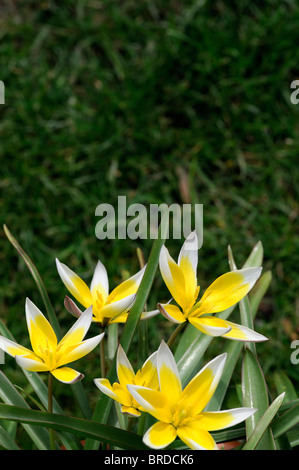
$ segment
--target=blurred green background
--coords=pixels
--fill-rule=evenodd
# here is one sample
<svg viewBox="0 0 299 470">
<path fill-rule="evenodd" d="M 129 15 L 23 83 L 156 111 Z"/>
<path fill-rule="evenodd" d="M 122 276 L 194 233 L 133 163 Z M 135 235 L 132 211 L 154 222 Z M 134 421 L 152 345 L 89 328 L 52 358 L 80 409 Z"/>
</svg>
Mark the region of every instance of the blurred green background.
<svg viewBox="0 0 299 470">
<path fill-rule="evenodd" d="M 139 269 L 135 248 L 140 247 L 148 257 L 152 240 L 98 240 L 95 235 L 95 208 L 102 203 L 116 204 L 118 195 L 127 196 L 127 204 L 195 203 L 204 204 L 204 242 L 199 254 L 198 280 L 203 289 L 218 276 L 228 270 L 227 245 L 231 244 L 237 264 L 241 266 L 256 242 L 261 239 L 265 250 L 264 271 L 272 269 L 273 281 L 257 315 L 256 329 L 271 340 L 256 347 L 263 370 L 270 376 L 277 369 L 285 370 L 295 384 L 299 385 L 299 367 L 290 363 L 291 340 L 299 338 L 298 258 L 298 117 L 299 107 L 290 102 L 290 83 L 297 78 L 299 58 L 298 37 L 299 12 L 297 2 L 290 0 L 247 1 L 143 0 L 101 1 L 95 0 L 59 1 L 29 1 L 5 0 L 0 3 L 0 79 L 4 82 L 6 103 L 0 107 L 1 131 L 0 157 L 1 161 L 0 315 L 19 342 L 25 341 L 24 304 L 27 295 L 43 310 L 42 300 L 26 267 L 6 238 L 2 228 L 4 222 L 37 266 L 62 324 L 69 328 L 73 320 L 63 308 L 65 289 L 58 276 L 54 261 L 56 256 L 89 282 L 98 257 L 107 265 L 111 287 Z M 158 274 L 149 301 L 149 308 L 154 308 L 157 301 L 169 300 L 167 292 Z M 162 332 L 157 332 L 155 320 L 149 322 L 152 346 L 173 328 L 160 318 Z M 181 240 L 167 242 L 173 256 L 177 256 Z M 12 367 L 12 374 L 18 374 L 14 362 L 7 361 Z M 219 349 L 224 340 L 219 339 Z"/>
</svg>

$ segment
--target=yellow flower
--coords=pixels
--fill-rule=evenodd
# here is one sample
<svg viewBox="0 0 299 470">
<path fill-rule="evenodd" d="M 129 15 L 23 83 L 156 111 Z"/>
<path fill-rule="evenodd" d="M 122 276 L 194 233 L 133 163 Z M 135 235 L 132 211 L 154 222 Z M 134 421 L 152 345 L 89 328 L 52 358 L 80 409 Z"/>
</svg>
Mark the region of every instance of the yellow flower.
<svg viewBox="0 0 299 470">
<path fill-rule="evenodd" d="M 229 339 L 244 341 L 266 341 L 266 337 L 248 328 L 211 315 L 211 314 L 223 311 L 240 301 L 251 289 L 260 276 L 262 268 L 258 267 L 251 267 L 226 273 L 216 279 L 207 289 L 199 301 L 197 300 L 200 288 L 197 284 L 198 242 L 195 230 L 186 239 L 179 254 L 178 263 L 173 260 L 165 246 L 162 247 L 159 259 L 159 264 L 162 277 L 172 296 L 178 306 L 171 304 L 158 304 L 159 311 L 169 320 L 178 324 L 188 321 L 200 331 L 211 336 L 222 336 Z"/>
<path fill-rule="evenodd" d="M 96 266 L 91 283 L 89 288 L 83 280 L 63 263 L 56 259 L 57 270 L 64 284 L 77 301 L 86 308 L 92 306 L 93 316 L 93 321 L 98 322 L 102 328 L 112 323 L 121 323 L 125 322 L 128 316 L 128 312 L 135 301 L 136 293 L 142 279 L 145 270 L 145 266 L 136 274 L 120 284 L 109 294 L 109 283 L 106 268 L 99 260 Z M 80 316 L 82 312 L 71 300 L 67 298 L 68 310 L 77 316 Z M 150 312 L 146 312 L 142 314 L 141 319 L 147 319 L 159 312 L 158 309 Z"/>
<path fill-rule="evenodd" d="M 213 395 L 220 380 L 227 355 L 222 354 L 211 361 L 196 375 L 183 390 L 176 363 L 168 346 L 162 341 L 157 353 L 157 369 L 160 389 L 156 390 L 136 385 L 128 385 L 128 389 L 135 399 L 145 411 L 155 417 L 158 421 L 148 429 L 143 438 L 145 444 L 154 449 L 160 449 L 169 445 L 178 437 L 193 450 L 217 450 L 216 443 L 209 432 L 226 428 L 244 421 L 257 410 L 250 408 L 239 408 L 216 412 L 207 412 L 203 411 Z"/>
<path fill-rule="evenodd" d="M 140 416 L 140 408 L 141 408 L 129 392 L 127 388 L 127 384 L 133 384 L 148 387 L 152 389 L 158 389 L 158 378 L 156 368 L 156 353 L 152 354 L 143 365 L 141 369 L 135 374 L 133 369 L 121 345 L 119 345 L 117 356 L 117 374 L 119 383 L 113 383 L 112 387 L 108 379 L 102 378 L 94 379 L 94 383 L 102 392 L 121 404 L 121 411 L 127 415 L 136 417 Z"/>
<path fill-rule="evenodd" d="M 62 382 L 67 383 L 73 383 L 84 378 L 83 374 L 69 367 L 62 367 L 66 364 L 76 361 L 90 352 L 100 343 L 104 333 L 83 341 L 84 338 L 90 326 L 92 318 L 92 313 L 91 309 L 87 309 L 62 339 L 58 342 L 52 327 L 40 310 L 28 299 L 26 299 L 25 309 L 26 313 L 26 318 L 29 335 L 33 351 L 22 346 L 0 335 L 0 348 L 10 355 L 14 357 L 19 365 L 26 370 L 38 372 L 50 371 L 52 375 Z"/>
</svg>

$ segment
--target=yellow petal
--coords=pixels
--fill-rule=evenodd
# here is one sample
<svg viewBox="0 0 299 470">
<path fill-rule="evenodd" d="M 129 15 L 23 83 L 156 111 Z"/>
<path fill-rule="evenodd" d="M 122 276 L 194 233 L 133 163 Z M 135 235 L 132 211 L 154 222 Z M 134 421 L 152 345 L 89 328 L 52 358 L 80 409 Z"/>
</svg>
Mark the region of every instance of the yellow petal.
<svg viewBox="0 0 299 470">
<path fill-rule="evenodd" d="M 28 356 L 33 355 L 35 356 L 33 352 L 26 348 L 9 339 L 2 336 L 0 336 L 0 349 L 1 349 L 5 352 L 13 357 L 18 356 L 16 355 L 24 356 L 22 355 Z"/>
<path fill-rule="evenodd" d="M 52 375 L 58 380 L 64 383 L 72 384 L 80 380 L 84 377 L 84 375 L 77 371 L 69 367 L 62 367 L 58 369 L 56 369 L 51 371 Z"/>
<path fill-rule="evenodd" d="M 186 320 L 185 316 L 184 316 L 179 307 L 176 306 L 171 304 L 158 304 L 158 307 L 162 315 L 168 320 L 177 324 L 179 324 L 185 322 Z"/>
<path fill-rule="evenodd" d="M 178 264 L 184 276 L 185 282 L 186 292 L 187 298 L 189 299 L 190 307 L 194 304 L 198 295 L 197 280 L 197 276 L 198 250 L 198 240 L 196 232 L 194 231 L 187 237 L 184 243 L 179 255 Z"/>
<path fill-rule="evenodd" d="M 195 416 L 203 410 L 212 397 L 220 380 L 225 362 L 226 358 L 226 354 L 222 354 L 212 360 L 202 368 L 188 384 L 182 392 L 181 401 L 190 412 L 191 416 Z"/>
<path fill-rule="evenodd" d="M 119 381 L 120 384 L 124 386 L 134 383 L 135 375 L 134 371 L 121 345 L 119 345 L 117 353 L 117 373 Z"/>
<path fill-rule="evenodd" d="M 167 446 L 172 443 L 175 439 L 177 435 L 176 429 L 170 424 L 162 422 L 156 422 L 152 427 L 148 429 L 143 438 L 143 442 L 149 447 L 155 449 L 161 449 Z"/>
<path fill-rule="evenodd" d="M 52 327 L 48 321 L 44 316 L 40 310 L 35 306 L 31 300 L 27 298 L 25 306 L 27 326 L 28 328 L 31 344 L 34 352 L 39 356 L 43 357 L 43 350 L 50 348 L 55 349 L 57 345 L 57 338 L 54 332 Z"/>
<path fill-rule="evenodd" d="M 166 343 L 162 341 L 157 354 L 157 368 L 159 380 L 160 389 L 163 394 L 167 397 L 170 406 L 176 404 L 179 400 L 181 396 L 182 390 L 181 382 L 176 362 L 169 348 Z"/>
<path fill-rule="evenodd" d="M 26 370 L 30 371 L 39 372 L 49 371 L 49 366 L 42 361 L 41 359 L 34 355 L 29 355 L 31 356 L 16 356 L 16 361 L 20 367 L 21 367 Z"/>
<path fill-rule="evenodd" d="M 93 298 L 97 298 L 97 292 L 101 293 L 100 294 L 103 298 L 103 302 L 107 302 L 106 301 L 109 294 L 109 283 L 106 269 L 105 267 L 100 260 L 99 260 L 96 266 L 92 280 L 90 286 L 90 290 Z"/>
<path fill-rule="evenodd" d="M 141 412 L 136 409 L 136 408 L 128 406 L 123 406 L 122 405 L 121 410 L 122 413 L 135 418 L 140 416 L 141 414 Z"/>
<path fill-rule="evenodd" d="M 89 288 L 83 280 L 64 264 L 60 263 L 58 259 L 56 261 L 57 269 L 62 281 L 71 294 L 86 308 L 91 306 L 93 302 L 92 296 Z"/>
<path fill-rule="evenodd" d="M 159 260 L 160 271 L 163 279 L 167 287 L 173 298 L 184 311 L 187 306 L 188 300 L 186 295 L 185 280 L 183 273 L 180 267 L 178 266 L 170 255 L 166 247 L 163 246 L 160 253 Z"/>
<path fill-rule="evenodd" d="M 243 341 L 250 342 L 260 342 L 269 340 L 265 336 L 254 331 L 246 327 L 227 321 L 225 322 L 232 328 L 229 332 L 224 334 L 223 337 L 227 338 L 227 339 Z"/>
<path fill-rule="evenodd" d="M 172 418 L 172 412 L 169 405 L 168 398 L 164 394 L 159 391 L 154 390 L 147 388 L 135 385 L 128 385 L 127 387 L 129 391 L 134 398 L 144 410 L 159 420 L 166 422 L 171 422 Z"/>
<path fill-rule="evenodd" d="M 136 293 L 140 284 L 141 281 L 144 274 L 145 269 L 145 265 L 140 271 L 133 276 L 128 279 L 117 286 L 110 294 L 108 298 L 107 303 L 109 303 L 117 301 Z"/>
<path fill-rule="evenodd" d="M 136 372 L 135 381 L 136 385 L 139 385 L 147 387 L 153 389 L 158 389 L 159 387 L 159 383 L 156 365 L 156 357 L 157 353 L 155 352 L 149 357 L 140 370 Z"/>
<path fill-rule="evenodd" d="M 239 423 L 244 421 L 254 413 L 257 410 L 253 408 L 245 408 L 238 408 L 230 410 L 221 411 L 213 412 L 204 412 L 200 414 L 198 418 L 200 427 L 208 431 L 213 431 L 222 429 L 233 426 Z"/>
<path fill-rule="evenodd" d="M 203 316 L 198 318 L 194 317 L 188 317 L 189 322 L 199 330 L 204 333 L 211 336 L 221 336 L 229 332 L 231 328 L 226 321 L 217 317 L 207 316 Z"/>
<path fill-rule="evenodd" d="M 205 430 L 200 427 L 200 423 L 196 420 L 194 420 L 189 422 L 185 425 L 178 428 L 177 431 L 178 437 L 193 450 L 218 450 L 217 446 L 214 440 L 210 434 Z"/>
<path fill-rule="evenodd" d="M 261 268 L 245 268 L 245 269 L 233 271 L 225 274 L 216 279 L 208 288 L 198 304 L 198 309 L 195 311 L 197 316 L 206 313 L 215 313 L 220 312 L 232 306 L 238 302 L 247 294 L 261 274 Z M 194 311 L 192 315 L 196 315 Z"/>
</svg>

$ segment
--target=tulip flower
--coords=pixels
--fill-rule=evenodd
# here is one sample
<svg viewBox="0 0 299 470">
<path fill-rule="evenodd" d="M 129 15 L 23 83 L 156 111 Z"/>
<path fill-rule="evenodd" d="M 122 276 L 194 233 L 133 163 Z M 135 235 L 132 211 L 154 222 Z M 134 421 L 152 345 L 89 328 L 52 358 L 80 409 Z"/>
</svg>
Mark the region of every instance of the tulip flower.
<svg viewBox="0 0 299 470">
<path fill-rule="evenodd" d="M 212 397 L 221 378 L 222 373 L 226 358 L 226 354 L 221 355 L 212 360 L 196 374 L 183 390 L 175 360 L 168 346 L 162 341 L 157 353 L 157 370 L 159 382 L 159 390 L 155 390 L 139 385 L 128 385 L 128 390 L 143 409 L 158 420 L 147 430 L 143 438 L 144 443 L 149 447 L 155 449 L 161 449 L 169 445 L 178 437 L 189 447 L 193 450 L 217 450 L 218 448 L 210 432 L 223 429 L 237 424 L 245 420 L 257 410 L 245 407 L 222 411 L 206 412 L 204 409 Z"/>
<path fill-rule="evenodd" d="M 83 378 L 84 375 L 70 367 L 64 366 L 81 358 L 86 355 L 98 345 L 103 337 L 104 333 L 83 341 L 92 321 L 92 309 L 88 308 L 59 342 L 51 325 L 39 309 L 34 304 L 31 300 L 26 299 L 25 309 L 26 313 L 26 318 L 32 350 L 26 348 L 0 335 L 0 348 L 10 355 L 14 357 L 19 365 L 26 370 L 38 372 L 50 372 L 55 378 L 64 383 L 74 383 Z"/>
<path fill-rule="evenodd" d="M 248 328 L 211 315 L 225 310 L 240 301 L 252 288 L 260 276 L 262 268 L 258 267 L 251 267 L 233 271 L 224 274 L 217 278 L 206 290 L 199 301 L 198 297 L 200 288 L 197 284 L 198 242 L 195 230 L 186 239 L 180 251 L 177 264 L 173 259 L 164 245 L 161 250 L 159 260 L 159 265 L 162 277 L 173 298 L 178 305 L 169 304 L 158 304 L 158 308 L 164 317 L 173 322 L 178 324 L 189 322 L 199 330 L 204 333 L 211 336 L 222 336 L 229 339 L 244 341 L 266 341 L 266 337 Z"/>
<path fill-rule="evenodd" d="M 131 277 L 120 284 L 109 293 L 109 282 L 105 266 L 99 260 L 96 266 L 91 283 L 89 288 L 85 282 L 67 266 L 56 259 L 57 270 L 65 286 L 78 302 L 86 308 L 93 306 L 93 321 L 98 323 L 101 327 L 105 327 L 110 324 L 115 323 L 124 323 L 127 319 L 128 313 L 135 301 L 136 293 L 142 279 L 145 270 L 145 266 L 136 274 Z M 72 314 L 78 316 L 82 313 L 73 301 L 67 297 L 65 305 Z M 145 312 L 141 315 L 141 319 L 147 319 L 159 313 L 159 310 L 154 310 L 149 312 Z"/>
<path fill-rule="evenodd" d="M 117 353 L 117 374 L 119 382 L 111 385 L 108 379 L 104 378 L 100 378 L 94 379 L 94 383 L 102 392 L 121 404 L 121 412 L 130 416 L 135 417 L 139 417 L 141 413 L 139 404 L 135 400 L 129 392 L 127 388 L 128 384 L 142 385 L 154 389 L 158 389 L 158 378 L 156 368 L 156 353 L 154 353 L 149 357 L 140 370 L 135 374 L 133 369 L 121 345 L 120 344 Z"/>
</svg>

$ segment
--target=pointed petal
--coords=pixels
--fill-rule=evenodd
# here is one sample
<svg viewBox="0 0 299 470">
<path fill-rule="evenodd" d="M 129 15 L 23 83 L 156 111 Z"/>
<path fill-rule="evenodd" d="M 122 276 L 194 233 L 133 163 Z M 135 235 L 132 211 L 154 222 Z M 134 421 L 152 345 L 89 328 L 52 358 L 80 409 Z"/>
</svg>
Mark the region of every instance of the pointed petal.
<svg viewBox="0 0 299 470">
<path fill-rule="evenodd" d="M 229 332 L 224 334 L 223 337 L 229 339 L 250 342 L 258 342 L 267 341 L 268 339 L 263 335 L 258 333 L 253 330 L 252 330 L 247 327 L 227 321 L 225 322 L 232 328 Z"/>
<path fill-rule="evenodd" d="M 191 307 L 195 302 L 198 294 L 197 283 L 197 275 L 198 253 L 198 238 L 195 230 L 186 238 L 179 255 L 178 264 L 183 273 L 185 279 L 186 293 L 189 300 Z"/>
<path fill-rule="evenodd" d="M 179 307 L 169 304 L 158 304 L 157 307 L 158 307 L 161 314 L 168 320 L 174 323 L 179 324 L 185 322 L 186 320 L 185 316 L 184 316 Z"/>
<path fill-rule="evenodd" d="M 171 422 L 172 418 L 172 413 L 168 402 L 168 398 L 162 392 L 150 389 L 145 387 L 134 385 L 127 385 L 127 389 L 128 389 L 130 393 L 144 410 L 159 420 L 166 422 Z"/>
<path fill-rule="evenodd" d="M 103 337 L 105 333 L 101 333 L 101 334 L 86 340 L 82 342 L 74 347 L 71 347 L 66 350 L 64 349 L 59 353 L 59 357 L 57 367 L 76 361 L 81 358 L 90 353 L 94 349 L 98 346 Z"/>
<path fill-rule="evenodd" d="M 185 400 L 186 404 L 192 411 L 192 415 L 195 416 L 203 410 L 213 395 L 220 380 L 227 355 L 226 354 L 222 354 L 213 359 L 200 370 L 184 389 L 182 395 L 182 400 Z"/>
<path fill-rule="evenodd" d="M 92 306 L 87 309 L 84 312 L 77 320 L 74 324 L 61 340 L 59 344 L 59 347 L 64 349 L 70 346 L 74 346 L 81 342 L 85 336 L 90 326 L 92 319 Z"/>
<path fill-rule="evenodd" d="M 161 274 L 164 281 L 169 291 L 174 299 L 183 310 L 186 308 L 187 299 L 186 296 L 185 279 L 182 271 L 170 255 L 167 248 L 163 245 L 160 252 L 159 261 L 159 265 Z"/>
<path fill-rule="evenodd" d="M 111 292 L 108 298 L 108 303 L 115 302 L 123 299 L 136 293 L 143 277 L 145 271 L 146 265 L 139 271 L 139 272 L 132 276 L 131 277 L 120 284 Z"/>
<path fill-rule="evenodd" d="M 136 409 L 137 408 L 126 406 L 122 406 L 121 408 L 121 412 L 126 415 L 135 418 L 140 416 L 141 414 L 141 412 Z"/>
<path fill-rule="evenodd" d="M 94 298 L 95 291 L 98 291 L 103 297 L 103 298 L 105 302 L 109 294 L 109 282 L 107 272 L 105 267 L 100 260 L 99 260 L 96 266 L 93 277 L 91 282 L 90 289 L 92 295 Z"/>
<path fill-rule="evenodd" d="M 53 370 L 51 372 L 54 377 L 61 382 L 65 383 L 72 384 L 79 381 L 83 379 L 84 375 L 77 371 L 69 367 L 61 367 L 61 368 Z"/>
<path fill-rule="evenodd" d="M 78 302 L 82 304 L 87 309 L 92 303 L 92 296 L 90 290 L 84 281 L 69 268 L 65 264 L 61 263 L 56 258 L 56 264 L 58 272 L 62 281 L 71 294 L 75 297 Z"/>
<path fill-rule="evenodd" d="M 159 314 L 161 312 L 157 309 L 154 309 L 156 310 L 146 311 L 142 312 L 140 319 L 143 320 L 147 320 Z"/>
<path fill-rule="evenodd" d="M 159 380 L 160 389 L 163 394 L 167 397 L 169 403 L 173 404 L 177 403 L 181 396 L 182 391 L 182 387 L 177 365 L 175 361 L 174 357 L 166 343 L 162 341 L 157 353 L 157 368 Z"/>
<path fill-rule="evenodd" d="M 199 308 L 196 312 L 197 316 L 206 313 L 216 313 L 224 310 L 239 302 L 251 289 L 261 274 L 262 268 L 256 267 L 248 268 L 229 272 L 217 278 L 208 288 L 205 292 L 199 303 Z"/>
<path fill-rule="evenodd" d="M 176 430 L 173 425 L 167 423 L 161 422 L 157 422 L 152 426 L 148 429 L 143 438 L 143 442 L 149 447 L 155 449 L 161 449 L 167 446 L 172 443 L 175 439 L 177 435 Z"/>
<path fill-rule="evenodd" d="M 119 345 L 117 353 L 117 374 L 119 381 L 119 383 L 123 386 L 134 383 L 135 375 L 134 371 L 121 345 Z"/>
<path fill-rule="evenodd" d="M 214 440 L 210 434 L 205 430 L 200 427 L 198 420 L 194 420 L 185 425 L 186 426 L 179 427 L 177 431 L 179 438 L 193 450 L 219 450 Z"/>
<path fill-rule="evenodd" d="M 20 367 L 24 369 L 29 371 L 40 372 L 49 371 L 49 366 L 45 364 L 42 360 L 37 357 L 29 356 L 31 357 L 21 356 L 16 356 L 16 361 Z"/>
<path fill-rule="evenodd" d="M 25 305 L 26 319 L 31 343 L 33 350 L 37 355 L 41 355 L 41 348 L 46 349 L 50 346 L 51 348 L 55 348 L 57 344 L 57 338 L 54 331 L 52 327 L 48 321 L 42 313 L 35 305 L 31 300 L 27 298 Z"/>
<path fill-rule="evenodd" d="M 101 316 L 100 317 L 99 319 L 96 315 L 96 320 L 101 321 L 105 318 L 117 319 L 116 317 L 121 314 L 126 312 L 131 308 L 134 303 L 136 298 L 136 294 L 133 294 L 120 300 L 113 302 L 110 304 L 106 305 L 101 309 L 99 314 L 97 314 Z M 97 315 L 96 311 L 95 314 Z"/>
<path fill-rule="evenodd" d="M 145 362 L 142 367 L 140 371 L 138 371 L 135 378 L 136 380 L 136 384 L 142 384 L 147 387 L 153 389 L 158 390 L 159 386 L 159 383 L 157 371 L 157 352 L 154 352 Z"/>
<path fill-rule="evenodd" d="M 108 379 L 104 378 L 96 378 L 98 379 L 94 379 L 94 383 L 99 390 L 103 393 L 115 400 L 115 401 L 120 402 L 118 395 L 115 393 Z"/>
<path fill-rule="evenodd" d="M 195 317 L 188 317 L 189 322 L 199 330 L 204 333 L 211 336 L 221 336 L 229 332 L 231 328 L 228 324 L 228 322 L 224 320 L 217 317 L 207 316 L 197 318 Z"/>
<path fill-rule="evenodd" d="M 256 409 L 243 407 L 229 410 L 213 412 L 202 412 L 199 416 L 199 423 L 200 427 L 208 431 L 213 431 L 222 429 L 233 426 L 240 423 L 244 421 L 248 418 L 254 413 L 255 413 Z"/>
<path fill-rule="evenodd" d="M 25 356 L 33 354 L 32 351 L 7 338 L 0 336 L 0 349 L 1 349 L 5 352 L 13 357 L 17 356 L 18 355 L 25 355 Z"/>
</svg>

